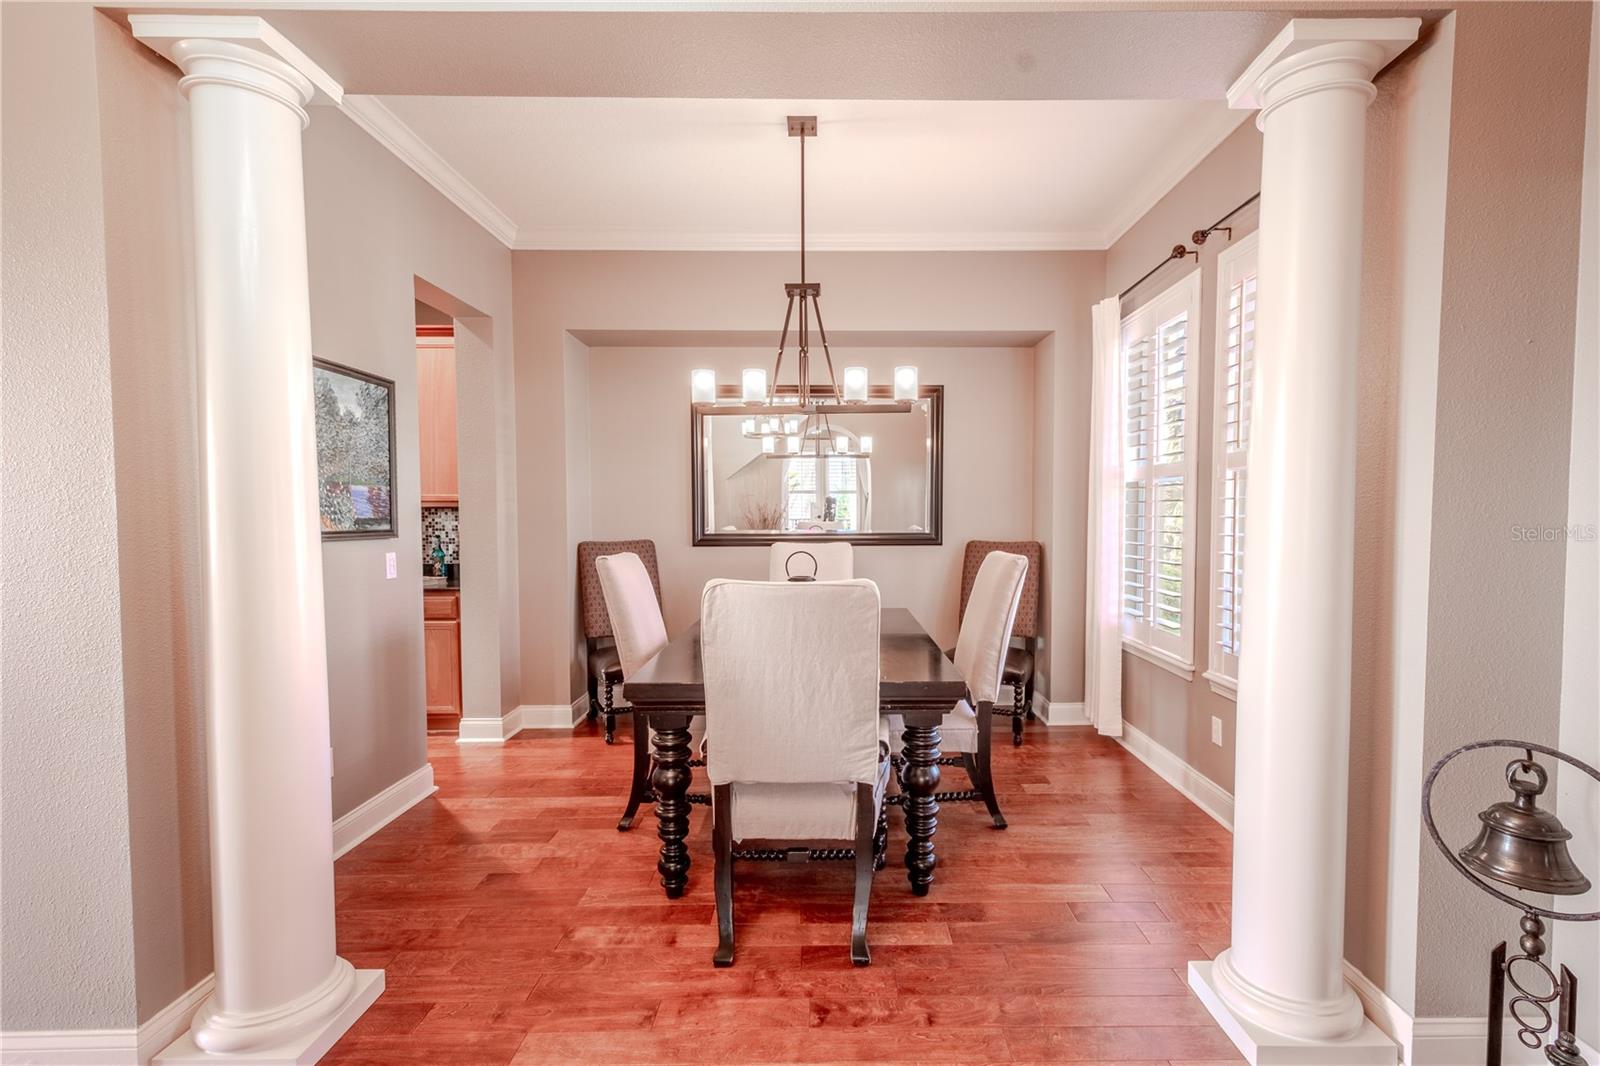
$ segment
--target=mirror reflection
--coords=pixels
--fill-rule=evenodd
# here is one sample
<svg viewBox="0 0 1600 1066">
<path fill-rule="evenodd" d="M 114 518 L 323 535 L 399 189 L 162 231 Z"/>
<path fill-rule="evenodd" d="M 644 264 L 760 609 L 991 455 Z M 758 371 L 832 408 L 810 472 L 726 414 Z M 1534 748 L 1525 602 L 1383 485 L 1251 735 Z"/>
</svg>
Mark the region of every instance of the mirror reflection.
<svg viewBox="0 0 1600 1066">
<path fill-rule="evenodd" d="M 938 543 L 938 456 L 940 423 L 938 387 L 927 387 L 909 411 L 873 411 L 870 406 L 806 418 L 797 406 L 778 404 L 762 411 L 740 406 L 724 413 L 706 404 L 696 407 L 696 543 L 738 543 L 835 535 L 863 542 Z"/>
</svg>

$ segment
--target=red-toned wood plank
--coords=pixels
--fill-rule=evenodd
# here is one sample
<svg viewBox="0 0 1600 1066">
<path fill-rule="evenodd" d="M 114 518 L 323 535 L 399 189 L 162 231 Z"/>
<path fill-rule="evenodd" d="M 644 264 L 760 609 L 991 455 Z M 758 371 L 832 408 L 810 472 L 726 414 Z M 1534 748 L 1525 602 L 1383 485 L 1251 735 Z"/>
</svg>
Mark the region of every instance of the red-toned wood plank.
<svg viewBox="0 0 1600 1066">
<path fill-rule="evenodd" d="M 566 735 L 525 733 L 499 748 L 459 747 L 450 737 L 428 740 L 438 790 L 336 865 L 339 949 L 355 962 L 386 967 L 386 993 L 323 1060 L 336 1066 L 503 1066 L 508 1063 L 927 1062 L 1221 1063 L 1239 1061 L 1184 984 L 1186 962 L 1212 956 L 1227 937 L 1231 841 L 1227 833 L 1110 741 L 1080 730 L 1030 730 L 1023 748 L 996 747 L 996 776 L 1011 829 L 996 833 L 978 804 L 948 803 L 940 814 L 938 876 L 930 897 L 912 898 L 894 862 L 875 880 L 871 930 L 873 966 L 853 968 L 847 954 L 852 871 L 847 863 L 741 865 L 736 894 L 738 953 L 734 968 L 712 968 L 715 924 L 707 812 L 696 807 L 690 826 L 694 866 L 685 898 L 667 901 L 657 881 L 655 823 L 646 811 L 633 832 L 616 833 L 631 747 L 605 746 L 593 725 Z M 898 814 L 891 816 L 891 855 L 904 851 Z"/>
</svg>

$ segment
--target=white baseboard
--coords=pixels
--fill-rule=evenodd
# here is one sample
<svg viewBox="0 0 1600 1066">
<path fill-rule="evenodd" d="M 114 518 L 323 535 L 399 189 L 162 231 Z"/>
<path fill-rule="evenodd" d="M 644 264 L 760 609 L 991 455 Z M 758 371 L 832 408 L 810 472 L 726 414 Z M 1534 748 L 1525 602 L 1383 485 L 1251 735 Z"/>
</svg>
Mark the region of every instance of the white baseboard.
<svg viewBox="0 0 1600 1066">
<path fill-rule="evenodd" d="M 1409 1063 L 1413 1037 L 1413 1020 L 1410 1014 L 1390 997 L 1353 964 L 1346 960 L 1342 963 L 1344 976 L 1362 1003 L 1365 1014 L 1378 1028 L 1398 1044 L 1401 1049 L 1402 1063 Z"/>
<path fill-rule="evenodd" d="M 1475 1066 L 1483 1061 L 1487 1031 L 1487 1019 L 1480 1017 L 1433 1017 L 1415 1018 L 1379 988 L 1361 971 L 1346 960 L 1343 968 L 1345 977 L 1361 1001 L 1368 1019 L 1400 1046 L 1403 1066 Z M 1502 1043 L 1505 1066 L 1548 1066 L 1542 1051 L 1526 1049 L 1516 1038 L 1514 1024 L 1508 1018 Z M 1600 1054 L 1580 1039 L 1579 1049 L 1589 1063 L 1600 1063 Z"/>
<path fill-rule="evenodd" d="M 1435 1018 L 1416 1018 L 1412 1023 L 1412 1042 L 1403 1048 L 1403 1062 L 1408 1066 L 1476 1066 L 1484 1061 L 1487 1026 L 1486 1018 Z M 1516 1037 L 1517 1026 L 1511 1019 L 1505 1019 L 1502 1039 L 1503 1059 L 1506 1066 L 1549 1066 L 1543 1050 L 1531 1050 L 1522 1045 Z M 1577 1046 L 1588 1063 L 1600 1063 L 1600 1052 L 1580 1039 Z"/>
<path fill-rule="evenodd" d="M 1080 702 L 1059 702 L 1044 700 L 1036 694 L 1034 708 L 1035 714 L 1049 727 L 1085 727 L 1089 726 L 1084 703 Z"/>
<path fill-rule="evenodd" d="M 202 1003 L 215 987 L 215 974 L 207 976 L 177 999 L 139 1026 L 137 1040 L 138 1063 L 149 1063 L 155 1056 L 185 1032 Z"/>
<path fill-rule="evenodd" d="M 1123 736 L 1116 738 L 1124 748 L 1231 832 L 1233 825 L 1234 802 L 1232 795 L 1134 726 L 1123 721 Z"/>
<path fill-rule="evenodd" d="M 522 729 L 522 712 L 523 708 L 519 706 L 499 717 L 462 717 L 458 726 L 458 743 L 502 743 Z"/>
<path fill-rule="evenodd" d="M 0 1063 L 4 1066 L 138 1066 L 138 1037 L 136 1029 L 97 1030 L 15 1031 L 0 1033 Z"/>
<path fill-rule="evenodd" d="M 521 715 L 520 729 L 571 729 L 586 715 L 588 706 L 588 695 L 584 694 L 567 705 L 522 705 L 516 709 Z"/>
<path fill-rule="evenodd" d="M 432 765 L 425 763 L 422 767 L 401 779 L 335 821 L 333 825 L 334 858 L 339 858 L 436 790 Z"/>
<path fill-rule="evenodd" d="M 588 708 L 588 695 L 584 694 L 572 701 L 570 705 L 553 704 L 545 705 L 519 705 L 501 717 L 463 717 L 459 723 L 458 743 L 502 743 L 524 729 L 551 730 L 570 730 L 586 716 Z"/>
<path fill-rule="evenodd" d="M 206 977 L 135 1029 L 10 1032 L 0 1033 L 0 1066 L 23 1066 L 28 1063 L 43 1066 L 142 1066 L 187 1030 L 196 1011 L 215 986 L 214 974 Z"/>
</svg>

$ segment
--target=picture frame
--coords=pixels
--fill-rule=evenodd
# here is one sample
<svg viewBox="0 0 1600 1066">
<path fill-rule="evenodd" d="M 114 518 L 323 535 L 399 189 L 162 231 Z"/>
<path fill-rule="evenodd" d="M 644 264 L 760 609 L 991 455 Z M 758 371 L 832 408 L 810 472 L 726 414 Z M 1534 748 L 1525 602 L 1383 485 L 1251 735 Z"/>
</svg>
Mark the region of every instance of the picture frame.
<svg viewBox="0 0 1600 1066">
<path fill-rule="evenodd" d="M 313 393 L 319 515 L 323 540 L 398 538 L 395 510 L 395 381 L 323 359 L 313 358 Z"/>
</svg>

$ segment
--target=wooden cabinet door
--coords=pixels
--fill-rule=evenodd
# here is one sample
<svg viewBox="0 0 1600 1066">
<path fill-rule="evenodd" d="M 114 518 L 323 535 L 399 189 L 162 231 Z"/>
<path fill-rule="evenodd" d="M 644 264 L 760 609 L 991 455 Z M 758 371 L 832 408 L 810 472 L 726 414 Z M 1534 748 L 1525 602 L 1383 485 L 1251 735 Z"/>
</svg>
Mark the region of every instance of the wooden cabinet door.
<svg viewBox="0 0 1600 1066">
<path fill-rule="evenodd" d="M 452 338 L 419 338 L 417 347 L 418 365 L 419 429 L 421 500 L 423 506 L 457 506 L 459 499 L 457 454 L 457 433 L 455 356 Z"/>
<path fill-rule="evenodd" d="M 425 620 L 424 625 L 424 637 L 427 715 L 429 728 L 453 728 L 461 715 L 461 686 L 459 622 L 454 620 Z"/>
</svg>

